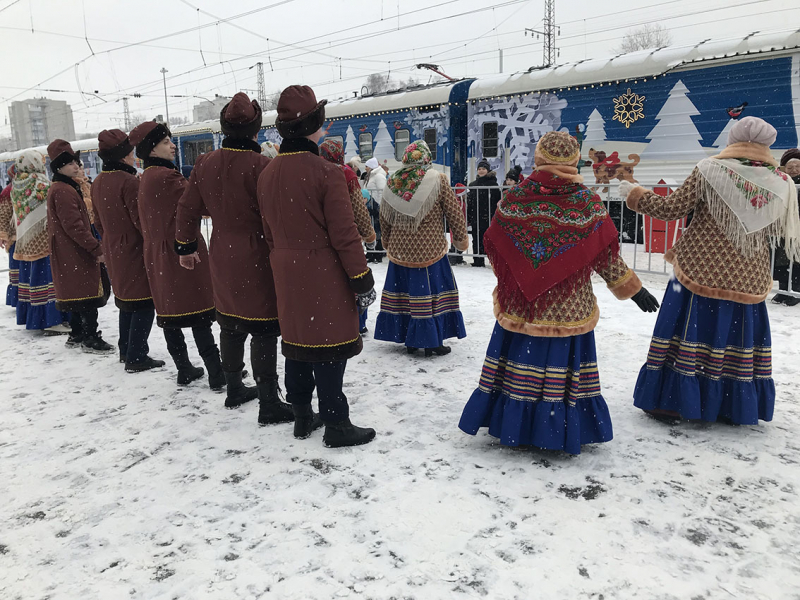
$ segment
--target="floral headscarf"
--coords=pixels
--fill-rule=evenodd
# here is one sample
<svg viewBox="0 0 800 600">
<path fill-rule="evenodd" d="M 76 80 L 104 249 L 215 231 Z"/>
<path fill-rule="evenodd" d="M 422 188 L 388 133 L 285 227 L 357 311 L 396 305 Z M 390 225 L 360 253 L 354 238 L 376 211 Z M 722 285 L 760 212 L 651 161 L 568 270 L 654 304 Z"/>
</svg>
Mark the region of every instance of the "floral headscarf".
<svg viewBox="0 0 800 600">
<path fill-rule="evenodd" d="M 389 177 L 383 196 L 381 215 L 392 224 L 402 227 L 406 226 L 416 231 L 424 218 L 435 204 L 439 194 L 441 179 L 440 173 L 431 170 L 432 156 L 429 148 L 424 141 L 417 141 L 408 145 L 404 152 L 402 161 L 404 166 Z"/>
<path fill-rule="evenodd" d="M 24 240 L 26 236 L 38 234 L 46 225 L 46 200 L 50 182 L 45 172 L 45 160 L 42 154 L 34 150 L 28 150 L 19 155 L 15 161 L 16 175 L 12 183 L 11 199 L 14 212 L 17 231 L 17 239 L 20 246 L 24 245 Z"/>
<path fill-rule="evenodd" d="M 321 157 L 335 164 L 344 166 L 344 150 L 341 142 L 337 140 L 327 139 L 319 147 Z"/>
</svg>

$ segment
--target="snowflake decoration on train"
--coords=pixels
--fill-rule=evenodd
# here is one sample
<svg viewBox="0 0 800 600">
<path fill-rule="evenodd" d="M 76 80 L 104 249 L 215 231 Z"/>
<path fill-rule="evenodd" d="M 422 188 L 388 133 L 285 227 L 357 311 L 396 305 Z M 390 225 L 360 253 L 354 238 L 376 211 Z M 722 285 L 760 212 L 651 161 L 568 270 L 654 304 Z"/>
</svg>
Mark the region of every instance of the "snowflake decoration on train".
<svg viewBox="0 0 800 600">
<path fill-rule="evenodd" d="M 625 125 L 626 128 L 639 119 L 644 119 L 644 109 L 643 104 L 645 97 L 632 92 L 630 87 L 625 94 L 613 99 L 615 106 L 613 120 L 616 120 Z"/>
</svg>

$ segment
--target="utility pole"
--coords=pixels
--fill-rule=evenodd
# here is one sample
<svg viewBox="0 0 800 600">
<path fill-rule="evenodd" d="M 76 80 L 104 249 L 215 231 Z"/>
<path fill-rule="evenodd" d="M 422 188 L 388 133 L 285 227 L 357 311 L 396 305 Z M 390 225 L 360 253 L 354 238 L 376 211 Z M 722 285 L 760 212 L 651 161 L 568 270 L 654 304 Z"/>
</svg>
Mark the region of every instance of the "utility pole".
<svg viewBox="0 0 800 600">
<path fill-rule="evenodd" d="M 503 74 L 503 49 L 499 49 L 499 73 Z"/>
<path fill-rule="evenodd" d="M 538 38 L 540 35 L 544 37 L 543 54 L 543 66 L 548 67 L 554 65 L 558 54 L 555 44 L 556 35 L 560 35 L 560 28 L 555 25 L 555 0 L 545 0 L 545 15 L 543 21 L 543 31 L 527 28 L 525 30 L 525 36 L 529 32 Z"/>
<path fill-rule="evenodd" d="M 124 127 L 126 132 L 130 132 L 131 128 L 130 115 L 129 105 L 129 101 L 128 97 L 124 97 L 123 100 L 124 122 Z"/>
<path fill-rule="evenodd" d="M 162 67 L 161 71 L 163 78 L 164 89 L 165 103 L 166 113 L 166 117 L 167 127 L 169 124 L 169 115 L 168 102 L 166 82 L 166 74 L 168 71 L 167 69 Z"/>
<path fill-rule="evenodd" d="M 257 68 L 257 97 L 259 105 L 263 108 L 266 104 L 265 79 L 264 77 L 263 62 L 259 62 L 256 64 Z"/>
</svg>

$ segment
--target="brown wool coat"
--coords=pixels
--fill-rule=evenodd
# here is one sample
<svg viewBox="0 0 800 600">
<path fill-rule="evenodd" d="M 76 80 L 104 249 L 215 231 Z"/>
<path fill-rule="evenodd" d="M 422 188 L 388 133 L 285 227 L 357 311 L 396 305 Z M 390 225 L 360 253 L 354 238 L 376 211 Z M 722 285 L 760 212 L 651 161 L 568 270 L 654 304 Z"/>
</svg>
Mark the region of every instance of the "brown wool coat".
<svg viewBox="0 0 800 600">
<path fill-rule="evenodd" d="M 140 179 L 138 198 L 140 222 L 144 243 L 144 261 L 158 319 L 158 324 L 163 327 L 193 327 L 208 324 L 214 315 L 214 303 L 207 246 L 201 234 L 198 221 L 192 237 L 197 240 L 200 263 L 195 265 L 194 271 L 180 267 L 179 258 L 174 249 L 177 205 L 188 184 L 187 180 L 175 169 L 159 166 L 151 166 L 146 168 Z"/>
<path fill-rule="evenodd" d="M 134 174 L 119 170 L 119 171 L 102 172 L 92 184 L 93 207 L 95 214 L 95 227 L 102 238 L 102 244 L 106 263 L 115 296 L 115 303 L 120 309 L 129 311 L 140 309 L 152 308 L 153 302 L 144 262 L 143 245 L 138 207 L 139 180 Z"/>
<path fill-rule="evenodd" d="M 263 230 L 256 192 L 258 177 L 270 161 L 260 154 L 260 147 L 254 143 L 258 151 L 222 148 L 198 157 L 185 191 L 178 205 L 175 237 L 179 244 L 195 239 L 198 220 L 204 215 L 211 215 L 213 230 L 210 242 L 210 261 L 215 303 L 220 324 L 226 327 L 231 320 L 245 323 L 230 323 L 230 328 L 257 329 L 278 334 L 278 311 L 268 247 Z"/>
<path fill-rule="evenodd" d="M 304 140 L 285 140 L 280 154 L 264 170 L 258 182 L 258 195 L 265 235 L 271 250 L 271 260 L 277 295 L 283 354 L 290 359 L 311 362 L 348 359 L 362 350 L 355 294 L 372 290 L 374 282 L 366 263 L 359 233 L 356 227 L 348 188 L 340 168 L 315 154 L 316 146 Z M 289 151 L 293 145 L 307 151 Z"/>
<path fill-rule="evenodd" d="M 77 311 L 104 306 L 108 297 L 108 291 L 104 289 L 100 265 L 97 260 L 103 253 L 101 245 L 92 233 L 87 208 L 80 194 L 68 183 L 58 181 L 51 184 L 47 197 L 48 230 L 52 273 L 56 296 L 56 306 L 61 311 Z"/>
</svg>

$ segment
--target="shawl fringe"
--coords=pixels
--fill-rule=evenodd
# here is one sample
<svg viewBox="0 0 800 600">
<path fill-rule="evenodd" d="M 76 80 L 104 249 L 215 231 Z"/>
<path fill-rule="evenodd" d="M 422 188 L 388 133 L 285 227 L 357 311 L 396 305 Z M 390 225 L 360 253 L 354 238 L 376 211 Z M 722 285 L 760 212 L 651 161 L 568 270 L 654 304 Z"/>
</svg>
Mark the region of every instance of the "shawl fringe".
<svg viewBox="0 0 800 600">
<path fill-rule="evenodd" d="M 407 201 L 395 195 L 387 185 L 384 189 L 380 211 L 380 216 L 395 229 L 416 232 L 425 218 L 437 203 L 441 189 L 442 178 L 440 173 L 431 169 L 425 175 L 411 200 Z"/>
</svg>

